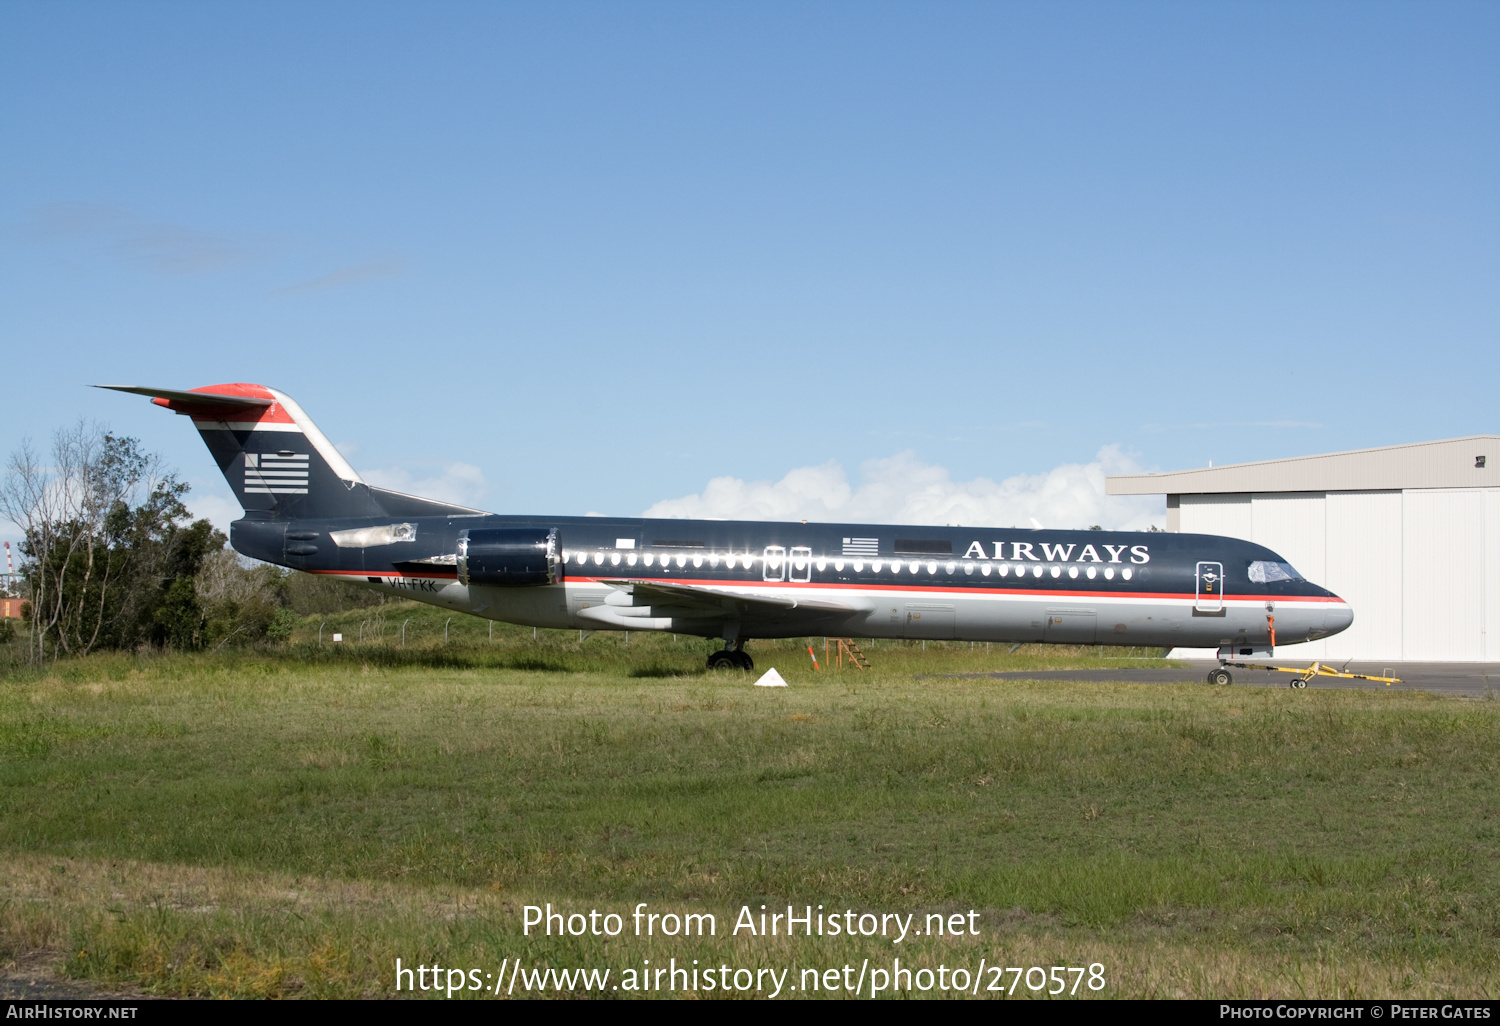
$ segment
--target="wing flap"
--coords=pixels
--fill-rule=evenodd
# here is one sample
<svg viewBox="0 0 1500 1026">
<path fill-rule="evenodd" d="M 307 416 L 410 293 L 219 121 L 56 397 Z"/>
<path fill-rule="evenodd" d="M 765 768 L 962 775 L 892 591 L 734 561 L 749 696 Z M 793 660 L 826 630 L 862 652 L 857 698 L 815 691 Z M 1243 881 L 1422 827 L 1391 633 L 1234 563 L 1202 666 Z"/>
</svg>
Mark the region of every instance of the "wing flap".
<svg viewBox="0 0 1500 1026">
<path fill-rule="evenodd" d="M 641 604 L 683 606 L 711 613 L 727 615 L 742 611 L 759 610 L 788 611 L 798 609 L 854 613 L 867 611 L 874 606 L 867 600 L 844 600 L 781 595 L 755 594 L 730 588 L 630 579 L 601 579 L 603 583 L 628 590 Z"/>
</svg>

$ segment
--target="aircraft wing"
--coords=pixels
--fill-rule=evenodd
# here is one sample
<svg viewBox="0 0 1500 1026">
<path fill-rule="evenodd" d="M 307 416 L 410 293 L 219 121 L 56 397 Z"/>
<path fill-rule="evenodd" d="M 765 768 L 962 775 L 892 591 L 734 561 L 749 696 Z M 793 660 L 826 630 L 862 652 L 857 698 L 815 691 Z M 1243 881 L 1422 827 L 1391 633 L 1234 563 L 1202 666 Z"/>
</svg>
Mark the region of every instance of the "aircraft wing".
<svg viewBox="0 0 1500 1026">
<path fill-rule="evenodd" d="M 630 579 L 601 579 L 602 583 L 629 590 L 639 604 L 701 609 L 705 614 L 717 615 L 757 611 L 787 611 L 797 609 L 824 612 L 866 612 L 871 606 L 867 600 L 842 601 L 824 597 L 806 599 L 783 596 L 748 594 L 737 589 Z"/>
</svg>

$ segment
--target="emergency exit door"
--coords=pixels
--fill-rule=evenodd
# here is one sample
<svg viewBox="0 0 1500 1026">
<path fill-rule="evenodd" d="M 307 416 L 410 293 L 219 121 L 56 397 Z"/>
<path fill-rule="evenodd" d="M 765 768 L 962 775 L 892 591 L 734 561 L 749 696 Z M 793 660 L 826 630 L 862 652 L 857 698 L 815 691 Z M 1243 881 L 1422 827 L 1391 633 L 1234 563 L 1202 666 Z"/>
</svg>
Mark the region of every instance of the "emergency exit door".
<svg viewBox="0 0 1500 1026">
<path fill-rule="evenodd" d="M 788 581 L 793 582 L 805 583 L 810 582 L 812 569 L 812 551 L 810 547 L 798 546 L 791 548 L 789 556 L 789 568 Z"/>
</svg>

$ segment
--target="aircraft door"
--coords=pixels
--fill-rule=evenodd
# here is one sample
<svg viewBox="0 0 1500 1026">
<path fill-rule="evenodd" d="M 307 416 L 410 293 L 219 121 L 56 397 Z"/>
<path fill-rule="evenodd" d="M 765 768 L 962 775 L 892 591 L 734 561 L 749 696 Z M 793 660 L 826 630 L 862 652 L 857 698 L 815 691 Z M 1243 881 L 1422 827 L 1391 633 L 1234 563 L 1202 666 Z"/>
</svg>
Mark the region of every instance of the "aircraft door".
<svg viewBox="0 0 1500 1026">
<path fill-rule="evenodd" d="M 903 636 L 909 639 L 926 639 L 949 640 L 955 638 L 955 607 L 947 604 L 917 603 L 905 605 L 905 622 Z"/>
<path fill-rule="evenodd" d="M 1097 617 L 1094 609 L 1047 609 L 1043 640 L 1047 643 L 1080 644 L 1094 644 L 1097 639 Z"/>
<path fill-rule="evenodd" d="M 1195 610 L 1204 613 L 1220 613 L 1223 609 L 1223 571 L 1222 564 L 1215 562 L 1198 562 L 1196 570 L 1196 593 Z"/>
<path fill-rule="evenodd" d="M 764 549 L 763 568 L 763 580 L 768 581 L 782 581 L 786 579 L 787 563 L 785 547 L 779 546 L 768 546 Z"/>
<path fill-rule="evenodd" d="M 790 558 L 789 581 L 794 582 L 805 583 L 810 582 L 810 578 L 812 566 L 812 550 L 808 547 L 798 546 L 790 549 Z"/>
</svg>

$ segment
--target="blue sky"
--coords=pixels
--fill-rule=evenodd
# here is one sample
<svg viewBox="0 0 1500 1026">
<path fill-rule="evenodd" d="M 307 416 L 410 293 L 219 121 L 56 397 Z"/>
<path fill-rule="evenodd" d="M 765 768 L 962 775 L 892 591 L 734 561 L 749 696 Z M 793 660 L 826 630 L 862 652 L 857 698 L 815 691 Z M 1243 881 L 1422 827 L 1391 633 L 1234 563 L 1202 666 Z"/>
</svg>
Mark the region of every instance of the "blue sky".
<svg viewBox="0 0 1500 1026">
<path fill-rule="evenodd" d="M 835 468 L 853 482 L 917 465 L 962 489 L 979 479 L 1043 482 L 1066 466 L 1171 469 L 1499 431 L 1500 302 L 1500 7 L 1492 3 L 849 3 L 11 3 L 0 6 L 0 444 L 87 416 L 143 438 L 192 480 L 205 510 L 229 499 L 194 431 L 141 399 L 87 390 L 96 382 L 183 387 L 252 380 L 288 391 L 372 480 L 447 492 L 500 512 L 631 513 L 704 491 L 711 478 L 774 483 L 798 468 Z"/>
</svg>

